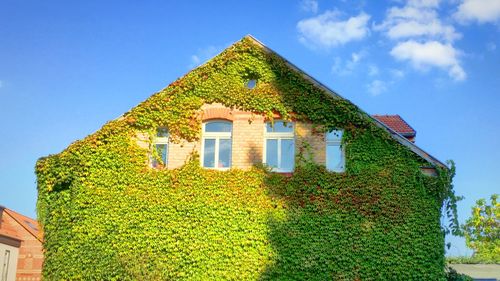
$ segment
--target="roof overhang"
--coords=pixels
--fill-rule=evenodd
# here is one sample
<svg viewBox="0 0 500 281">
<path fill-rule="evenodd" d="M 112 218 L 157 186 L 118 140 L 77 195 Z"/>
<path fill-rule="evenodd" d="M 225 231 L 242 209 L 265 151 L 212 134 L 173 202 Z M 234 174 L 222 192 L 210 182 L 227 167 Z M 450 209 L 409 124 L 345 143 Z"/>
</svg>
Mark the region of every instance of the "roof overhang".
<svg viewBox="0 0 500 281">
<path fill-rule="evenodd" d="M 17 248 L 19 248 L 21 245 L 22 240 L 13 237 L 1 234 L 0 235 L 0 244 L 2 244 L 10 246 Z"/>
</svg>

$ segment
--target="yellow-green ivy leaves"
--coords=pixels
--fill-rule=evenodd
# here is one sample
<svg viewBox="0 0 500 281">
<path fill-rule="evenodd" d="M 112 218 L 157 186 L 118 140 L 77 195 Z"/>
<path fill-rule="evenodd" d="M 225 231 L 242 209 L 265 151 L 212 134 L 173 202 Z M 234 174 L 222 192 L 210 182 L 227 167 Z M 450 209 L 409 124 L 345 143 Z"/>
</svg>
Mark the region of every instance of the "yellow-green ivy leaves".
<svg viewBox="0 0 500 281">
<path fill-rule="evenodd" d="M 63 152 L 39 160 L 36 167 L 39 194 L 38 203 L 39 218 L 44 230 L 45 261 L 43 275 L 46 280 L 427 280 L 442 280 L 444 276 L 444 232 L 440 225 L 441 207 L 444 201 L 454 203 L 450 171 L 438 169 L 439 177 L 425 177 L 420 171 L 420 166 L 429 164 L 395 141 L 348 101 L 328 95 L 288 67 L 284 61 L 254 45 L 249 39 L 243 39 L 206 64 L 194 70 L 89 137 L 74 143 Z M 218 103 L 271 117 L 277 112 L 285 118 L 311 122 L 319 128 L 344 128 L 347 160 L 346 173 L 334 174 L 298 155 L 295 173 L 290 177 L 271 173 L 260 167 L 245 171 L 234 169 L 222 172 L 201 169 L 196 155 L 181 168 L 174 170 L 155 170 L 148 167 L 147 151 L 139 147 L 134 138 L 138 131 L 149 132 L 160 126 L 167 126 L 173 139 L 199 140 L 201 127 L 200 107 L 206 103 Z M 256 88 L 248 89 L 244 83 L 249 79 L 259 79 Z"/>
</svg>

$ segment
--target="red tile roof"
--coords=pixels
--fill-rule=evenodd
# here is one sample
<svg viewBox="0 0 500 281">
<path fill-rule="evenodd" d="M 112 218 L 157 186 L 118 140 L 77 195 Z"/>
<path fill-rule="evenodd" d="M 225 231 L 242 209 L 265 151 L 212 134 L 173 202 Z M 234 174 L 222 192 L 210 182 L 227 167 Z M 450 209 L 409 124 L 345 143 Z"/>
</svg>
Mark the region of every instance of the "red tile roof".
<svg viewBox="0 0 500 281">
<path fill-rule="evenodd" d="M 413 137 L 416 135 L 416 131 L 405 121 L 398 115 L 373 115 L 374 119 L 375 118 L 396 132 L 406 137 Z"/>
<path fill-rule="evenodd" d="M 43 234 L 37 221 L 29 217 L 20 214 L 10 209 L 5 208 L 0 206 L 6 214 L 7 214 L 13 219 L 27 231 L 37 239 L 37 240 L 42 241 Z M 21 238 L 21 234 L 17 233 L 15 229 L 10 227 L 6 225 L 0 225 L 0 233 L 12 237 L 17 238 Z"/>
</svg>

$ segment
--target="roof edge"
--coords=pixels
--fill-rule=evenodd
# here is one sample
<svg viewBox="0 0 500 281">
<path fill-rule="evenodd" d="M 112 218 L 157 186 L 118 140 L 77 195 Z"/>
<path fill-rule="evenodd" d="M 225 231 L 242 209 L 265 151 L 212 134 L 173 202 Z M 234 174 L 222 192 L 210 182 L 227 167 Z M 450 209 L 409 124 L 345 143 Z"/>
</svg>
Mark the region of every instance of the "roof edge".
<svg viewBox="0 0 500 281">
<path fill-rule="evenodd" d="M 422 158 L 432 164 L 449 170 L 449 167 L 445 164 L 429 154 L 413 143 L 408 140 L 403 136 L 394 131 L 386 125 L 377 120 L 354 103 L 348 99 L 340 95 L 336 92 L 304 71 L 275 51 L 267 46 L 250 34 L 246 34 L 242 39 L 246 38 L 252 41 L 256 45 L 260 47 L 266 52 L 274 54 L 284 61 L 287 66 L 296 71 L 305 79 L 312 83 L 315 86 L 323 90 L 335 98 L 343 99 L 349 102 L 359 109 L 360 113 L 370 119 L 379 127 L 385 130 L 397 141 L 408 148 Z M 225 49 L 220 52 L 200 65 L 190 70 L 184 75 L 174 80 L 177 81 L 194 70 L 206 64 L 215 57 L 224 51 Z M 116 118 L 109 121 L 116 121 L 122 119 L 129 112 L 127 111 Z M 239 40 L 229 46 L 229 47 L 242 40 Z M 95 134 L 94 132 L 89 135 Z M 73 141 L 70 146 L 74 143 Z M 67 149 L 66 147 L 63 151 Z M 62 153 L 60 152 L 55 154 Z"/>
<path fill-rule="evenodd" d="M 392 129 L 388 126 L 382 122 L 373 117 L 369 116 L 375 123 L 379 127 L 389 132 L 393 138 L 403 145 L 409 148 L 413 152 L 425 160 L 435 165 L 445 169 L 449 170 L 448 166 L 419 147 L 402 135 Z"/>
<path fill-rule="evenodd" d="M 17 219 L 15 215 L 11 214 L 13 213 L 28 219 L 35 221 L 37 221 L 37 220 L 31 218 L 26 216 L 7 208 L 4 209 L 4 210 L 6 214 L 7 214 L 23 228 L 34 237 L 38 240 L 38 241 L 43 242 L 41 238 L 40 238 L 38 234 L 39 234 L 41 234 L 41 232 L 39 228 L 40 226 L 41 225 L 37 222 L 39 231 L 39 233 L 35 233 L 34 230 L 30 229 L 29 228 L 25 226 L 25 224 L 21 222 Z"/>
<path fill-rule="evenodd" d="M 296 71 L 309 81 L 314 85 L 322 89 L 329 94 L 336 98 L 340 98 L 348 101 L 357 107 L 361 112 L 363 114 L 373 121 L 378 127 L 383 129 L 389 133 L 394 139 L 411 150 L 413 152 L 425 160 L 432 164 L 440 167 L 449 170 L 448 166 L 419 147 L 400 134 L 396 132 L 383 123 L 367 113 L 349 100 L 343 97 L 313 77 L 308 74 L 304 71 L 292 63 L 275 51 L 268 47 L 253 36 L 249 34 L 243 38 L 247 38 L 251 40 L 266 51 L 276 55 L 284 61 L 287 65 Z"/>
</svg>

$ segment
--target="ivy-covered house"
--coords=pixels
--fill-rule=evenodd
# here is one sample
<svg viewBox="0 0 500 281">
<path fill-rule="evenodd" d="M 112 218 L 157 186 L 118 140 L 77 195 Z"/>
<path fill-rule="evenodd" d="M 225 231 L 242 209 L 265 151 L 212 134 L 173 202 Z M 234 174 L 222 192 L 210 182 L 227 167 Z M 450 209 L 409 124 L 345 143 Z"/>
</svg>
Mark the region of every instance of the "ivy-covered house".
<svg viewBox="0 0 500 281">
<path fill-rule="evenodd" d="M 392 280 L 444 280 L 444 229 L 440 223 L 442 205 L 452 212 L 455 198 L 451 183 L 454 171 L 413 143 L 414 130 L 407 131 L 399 117 L 370 116 L 250 36 L 246 36 L 206 63 L 190 72 L 85 139 L 73 143 L 61 153 L 42 158 L 37 163 L 39 220 L 44 230 L 45 261 L 43 271 L 45 280 Z"/>
</svg>

